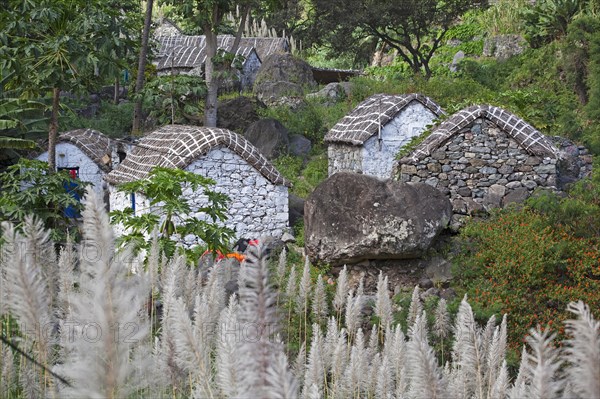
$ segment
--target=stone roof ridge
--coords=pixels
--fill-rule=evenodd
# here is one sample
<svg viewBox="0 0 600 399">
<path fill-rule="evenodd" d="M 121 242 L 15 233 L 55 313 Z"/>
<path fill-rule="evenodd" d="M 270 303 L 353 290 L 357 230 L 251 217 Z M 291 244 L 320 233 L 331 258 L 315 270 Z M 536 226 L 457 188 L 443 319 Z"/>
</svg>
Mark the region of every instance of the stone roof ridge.
<svg viewBox="0 0 600 399">
<path fill-rule="evenodd" d="M 473 105 L 456 112 L 434 129 L 430 135 L 421 143 L 414 150 L 411 154 L 401 160 L 400 163 L 408 163 L 417 162 L 433 152 L 452 136 L 479 118 L 483 118 L 493 123 L 515 140 L 530 154 L 555 158 L 562 157 L 560 150 L 554 145 L 550 139 L 515 114 L 496 106 L 482 104 L 484 105 Z"/>
<path fill-rule="evenodd" d="M 124 161 L 106 176 L 105 180 L 111 184 L 118 184 L 146 178 L 153 167 L 158 166 L 184 169 L 195 160 L 204 155 L 214 148 L 221 146 L 227 147 L 241 157 L 273 184 L 291 187 L 291 183 L 266 159 L 263 154 L 245 138 L 227 129 L 182 125 L 169 125 L 160 128 L 143 137 L 138 143 L 133 144 L 133 148 Z"/>
<path fill-rule="evenodd" d="M 414 93 L 399 95 L 384 94 L 380 93 L 371 96 L 356 106 L 353 110 L 334 125 L 325 136 L 324 141 L 328 143 L 342 143 L 354 145 L 363 145 L 365 141 L 377 133 L 380 126 L 384 126 L 408 105 L 414 101 L 419 102 L 437 116 L 438 116 L 446 113 L 438 104 L 428 97 L 418 93 Z"/>
<path fill-rule="evenodd" d="M 100 168 L 106 172 L 110 171 L 110 165 L 104 161 L 107 155 L 110 157 L 112 149 L 112 141 L 109 137 L 98 131 L 93 129 L 77 129 L 71 131 L 63 132 L 58 135 L 57 142 L 69 143 L 74 145 L 79 148 L 82 152 L 96 163 Z"/>
</svg>

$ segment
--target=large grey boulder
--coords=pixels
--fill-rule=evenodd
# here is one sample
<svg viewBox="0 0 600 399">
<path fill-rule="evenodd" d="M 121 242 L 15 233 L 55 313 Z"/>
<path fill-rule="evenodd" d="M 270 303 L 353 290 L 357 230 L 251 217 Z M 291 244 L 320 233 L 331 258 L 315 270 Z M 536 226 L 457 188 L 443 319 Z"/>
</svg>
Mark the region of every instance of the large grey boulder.
<svg viewBox="0 0 600 399">
<path fill-rule="evenodd" d="M 267 119 L 262 119 L 250 125 L 244 133 L 244 137 L 260 150 L 260 151 L 267 159 L 272 160 L 280 155 L 288 152 L 289 144 L 289 132 L 278 120 L 269 118 Z"/>
<path fill-rule="evenodd" d="M 241 134 L 253 123 L 259 120 L 258 110 L 265 107 L 262 103 L 251 97 L 240 96 L 230 100 L 223 101 L 218 103 L 217 127 L 219 127 L 234 131 Z"/>
<path fill-rule="evenodd" d="M 281 97 L 302 97 L 304 86 L 315 87 L 316 85 L 310 65 L 304 61 L 288 53 L 277 53 L 269 56 L 264 60 L 256 76 L 254 87 L 254 92 L 260 101 L 269 106 L 277 102 Z"/>
<path fill-rule="evenodd" d="M 452 214 L 452 207 L 446 196 L 436 189 L 424 183 L 403 183 L 390 180 L 381 180 L 371 176 L 340 171 L 329 178 L 316 188 L 306 201 L 304 214 L 305 230 L 305 248 L 311 262 L 325 262 L 333 264 L 352 263 L 367 259 L 403 259 L 416 258 L 425 254 L 441 231 L 447 226 Z"/>
</svg>

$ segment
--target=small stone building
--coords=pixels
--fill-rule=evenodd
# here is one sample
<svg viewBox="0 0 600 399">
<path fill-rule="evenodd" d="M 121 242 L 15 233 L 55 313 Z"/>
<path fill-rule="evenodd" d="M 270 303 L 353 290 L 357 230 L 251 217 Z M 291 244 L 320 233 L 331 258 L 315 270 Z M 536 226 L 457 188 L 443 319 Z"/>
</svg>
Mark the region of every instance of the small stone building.
<svg viewBox="0 0 600 399">
<path fill-rule="evenodd" d="M 158 46 L 157 57 L 154 62 L 159 75 L 174 74 L 188 74 L 200 76 L 204 76 L 204 65 L 206 58 L 206 39 L 204 35 L 186 35 L 169 33 L 155 36 Z M 266 38 L 246 37 L 241 39 L 236 54 L 242 56 L 244 60 L 238 79 L 242 90 L 251 90 L 257 73 L 264 59 L 268 56 L 275 53 L 290 53 L 290 45 L 288 40 L 284 38 Z M 231 35 L 217 35 L 217 48 L 230 52 L 233 47 L 235 37 Z"/>
<path fill-rule="evenodd" d="M 158 129 L 145 136 L 137 143 L 124 161 L 104 178 L 109 184 L 111 210 L 120 210 L 130 207 L 134 207 L 135 212 L 150 212 L 149 205 L 142 193 L 125 194 L 117 191 L 117 185 L 127 182 L 146 178 L 153 167 L 158 166 L 184 169 L 213 179 L 217 184 L 211 189 L 227 194 L 230 199 L 227 226 L 236 230 L 236 237 L 254 238 L 267 235 L 279 238 L 288 228 L 288 189 L 291 185 L 253 145 L 241 136 L 226 129 L 176 125 L 170 125 Z M 204 195 L 188 192 L 188 198 L 192 203 L 194 217 L 203 218 L 204 214 L 199 209 L 206 205 L 207 199 Z M 196 237 L 185 237 L 185 245 L 195 244 Z"/>
<path fill-rule="evenodd" d="M 111 170 L 114 146 L 112 140 L 100 132 L 92 129 L 78 129 L 71 131 L 62 133 L 58 135 L 56 150 L 56 165 L 57 169 L 64 169 L 76 174 L 80 180 L 91 183 L 94 190 L 102 197 L 103 195 L 103 177 Z M 35 158 L 47 162 L 48 160 L 48 151 L 45 151 Z"/>
<path fill-rule="evenodd" d="M 420 94 L 393 95 L 377 94 L 370 97 L 361 103 L 350 113 L 344 117 L 326 134 L 324 141 L 328 144 L 329 176 L 339 171 L 351 171 L 370 175 L 382 178 L 390 178 L 395 158 L 399 150 L 414 137 L 420 135 L 439 115 L 444 113 L 440 106 L 430 99 Z"/>
<path fill-rule="evenodd" d="M 497 107 L 486 105 L 475 105 L 459 111 L 441 124 L 408 156 L 399 161 L 397 173 L 400 180 L 406 182 L 424 182 L 433 186 L 450 196 L 455 217 L 472 214 L 491 208 L 525 200 L 538 187 L 554 190 L 561 189 L 561 182 L 571 182 L 587 175 L 591 170 L 591 157 L 583 147 L 578 147 L 562 139 L 555 142 L 512 113 Z"/>
</svg>

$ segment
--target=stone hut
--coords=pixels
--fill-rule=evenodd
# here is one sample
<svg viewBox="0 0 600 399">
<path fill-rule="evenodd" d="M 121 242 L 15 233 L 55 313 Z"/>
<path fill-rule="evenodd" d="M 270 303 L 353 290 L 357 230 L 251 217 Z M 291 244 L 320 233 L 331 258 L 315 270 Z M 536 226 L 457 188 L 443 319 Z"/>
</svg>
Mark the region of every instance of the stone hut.
<svg viewBox="0 0 600 399">
<path fill-rule="evenodd" d="M 288 189 L 291 185 L 253 145 L 241 136 L 226 129 L 176 125 L 170 125 L 158 129 L 143 137 L 120 165 L 104 178 L 109 184 L 111 209 L 124 209 L 132 206 L 135 212 L 150 212 L 149 205 L 142 193 L 134 193 L 130 195 L 117 191 L 118 184 L 146 178 L 151 169 L 156 166 L 178 168 L 212 178 L 216 183 L 213 190 L 229 195 L 227 227 L 235 229 L 237 237 L 253 238 L 267 235 L 279 238 L 288 228 Z M 189 192 L 195 217 L 202 218 L 203 214 L 198 210 L 207 204 L 206 196 Z M 191 245 L 195 243 L 196 237 L 187 237 L 184 244 Z"/>
<path fill-rule="evenodd" d="M 469 215 L 495 207 L 500 207 L 512 202 L 522 202 L 538 187 L 554 190 L 561 189 L 560 181 L 572 181 L 583 177 L 591 171 L 591 158 L 583 147 L 562 144 L 558 145 L 517 116 L 498 107 L 486 105 L 475 105 L 459 111 L 441 124 L 408 156 L 398 162 L 397 178 L 405 182 L 425 182 L 448 194 L 452 203 L 455 220 L 463 215 Z M 570 148 L 566 152 L 561 148 Z"/>
<path fill-rule="evenodd" d="M 186 74 L 200 76 L 204 76 L 204 66 L 206 59 L 206 41 L 204 36 L 167 36 L 158 38 L 160 44 L 159 57 L 155 62 L 158 75 L 175 74 Z M 237 78 L 238 78 L 242 90 L 248 90 L 252 88 L 256 74 L 262 63 L 254 47 L 240 43 L 240 44 L 235 54 L 243 57 L 243 61 L 242 66 Z M 221 35 L 217 37 L 217 48 L 228 51 L 233 47 L 234 37 L 229 35 Z"/>
<path fill-rule="evenodd" d="M 393 95 L 381 94 L 376 94 L 362 102 L 350 113 L 344 117 L 326 134 L 324 141 L 328 144 L 329 176 L 339 171 L 352 171 L 382 178 L 390 178 L 395 158 L 399 150 L 404 146 L 414 137 L 419 135 L 440 115 L 444 113 L 440 106 L 430 99 L 420 94 Z"/>
<path fill-rule="evenodd" d="M 103 195 L 103 178 L 112 168 L 114 144 L 111 139 L 100 132 L 92 129 L 79 129 L 62 133 L 58 135 L 56 150 L 56 168 L 70 171 L 77 176 L 80 180 L 91 183 L 94 190 L 102 197 Z M 36 159 L 48 162 L 48 150 L 36 156 Z"/>
</svg>

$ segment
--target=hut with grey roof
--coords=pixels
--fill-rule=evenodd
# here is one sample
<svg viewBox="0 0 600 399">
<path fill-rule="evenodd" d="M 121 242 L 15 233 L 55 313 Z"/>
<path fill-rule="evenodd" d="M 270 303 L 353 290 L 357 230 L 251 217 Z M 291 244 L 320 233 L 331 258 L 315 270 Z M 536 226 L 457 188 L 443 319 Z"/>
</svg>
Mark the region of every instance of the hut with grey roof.
<svg viewBox="0 0 600 399">
<path fill-rule="evenodd" d="M 159 48 L 155 63 L 158 75 L 173 74 L 187 74 L 199 76 L 204 76 L 204 64 L 206 60 L 206 40 L 204 35 L 191 36 L 187 35 L 163 35 L 155 37 Z M 263 60 L 270 54 L 290 51 L 289 41 L 283 38 L 241 38 L 239 45 L 235 53 L 236 56 L 241 56 L 243 60 L 238 78 L 242 89 L 251 89 L 255 78 Z M 217 35 L 217 48 L 231 53 L 235 39 L 233 35 Z"/>
<path fill-rule="evenodd" d="M 397 176 L 403 182 L 426 182 L 449 195 L 457 218 L 524 200 L 537 188 L 555 190 L 561 189 L 561 181 L 572 181 L 582 178 L 591 171 L 591 158 L 586 149 L 570 143 L 565 145 L 565 139 L 550 139 L 519 117 L 501 108 L 487 105 L 476 105 L 461 110 L 442 123 L 407 156 L 399 161 Z"/>
<path fill-rule="evenodd" d="M 59 134 L 56 147 L 56 165 L 57 169 L 66 170 L 83 181 L 91 183 L 92 187 L 99 195 L 103 196 L 103 177 L 110 172 L 113 164 L 115 151 L 115 146 L 113 141 L 105 135 L 98 131 L 91 129 L 78 129 Z M 34 158 L 47 162 L 48 160 L 48 151 L 46 150 Z"/>
<path fill-rule="evenodd" d="M 149 205 L 142 193 L 127 194 L 116 191 L 119 184 L 146 178 L 153 167 L 158 166 L 183 169 L 213 179 L 217 184 L 212 188 L 229 196 L 227 227 L 235 229 L 237 238 L 248 237 L 272 236 L 279 239 L 288 228 L 288 189 L 291 185 L 259 151 L 243 137 L 226 129 L 176 125 L 170 125 L 158 129 L 143 137 L 120 165 L 104 178 L 109 184 L 111 209 L 123 210 L 128 207 L 133 207 L 135 212 L 150 212 Z M 188 192 L 193 207 L 193 216 L 200 218 L 205 216 L 200 209 L 207 205 L 207 198 L 200 193 Z M 184 237 L 185 245 L 197 244 L 197 237 Z"/>
<path fill-rule="evenodd" d="M 350 171 L 367 174 L 381 178 L 390 178 L 395 158 L 399 150 L 409 142 L 412 138 L 421 134 L 440 114 L 444 113 L 440 106 L 430 99 L 420 94 L 391 95 L 383 94 L 376 94 L 363 101 L 351 112 L 340 120 L 326 135 L 324 139 L 328 146 L 329 176 L 339 171 Z"/>
</svg>

